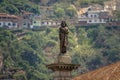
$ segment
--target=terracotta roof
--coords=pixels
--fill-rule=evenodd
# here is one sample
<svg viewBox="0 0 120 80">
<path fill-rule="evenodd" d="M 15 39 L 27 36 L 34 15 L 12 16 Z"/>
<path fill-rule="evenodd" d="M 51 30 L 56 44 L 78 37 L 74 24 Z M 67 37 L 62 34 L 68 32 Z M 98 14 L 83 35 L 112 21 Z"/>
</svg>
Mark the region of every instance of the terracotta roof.
<svg viewBox="0 0 120 80">
<path fill-rule="evenodd" d="M 95 70 L 82 75 L 76 77 L 72 80 L 120 80 L 120 62 L 118 62 L 113 64 L 112 64 L 108 66 Z"/>
<path fill-rule="evenodd" d="M 6 13 L 0 13 L 0 15 L 6 15 Z"/>
<path fill-rule="evenodd" d="M 19 17 L 14 15 L 10 15 L 5 13 L 0 13 L 0 17 L 11 18 L 13 18 L 18 19 Z"/>
</svg>

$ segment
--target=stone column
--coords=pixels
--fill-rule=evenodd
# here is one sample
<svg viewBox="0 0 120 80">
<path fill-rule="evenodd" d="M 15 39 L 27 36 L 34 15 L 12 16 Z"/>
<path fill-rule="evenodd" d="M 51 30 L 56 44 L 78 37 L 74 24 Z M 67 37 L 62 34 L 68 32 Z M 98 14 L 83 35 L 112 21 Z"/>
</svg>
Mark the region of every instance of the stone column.
<svg viewBox="0 0 120 80">
<path fill-rule="evenodd" d="M 71 75 L 72 70 L 78 69 L 77 68 L 81 65 L 77 64 L 72 64 L 71 61 L 71 57 L 67 54 L 63 55 L 61 55 L 56 58 L 54 63 L 49 65 L 47 65 L 48 69 L 50 69 L 54 71 L 54 77 L 53 75 L 54 79 L 55 80 L 72 80 L 72 73 Z"/>
</svg>

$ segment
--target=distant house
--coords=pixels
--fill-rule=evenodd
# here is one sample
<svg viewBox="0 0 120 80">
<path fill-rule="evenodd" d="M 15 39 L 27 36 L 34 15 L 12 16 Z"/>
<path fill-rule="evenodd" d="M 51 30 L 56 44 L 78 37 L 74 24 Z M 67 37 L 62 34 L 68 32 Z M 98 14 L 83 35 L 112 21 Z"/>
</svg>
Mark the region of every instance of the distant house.
<svg viewBox="0 0 120 80">
<path fill-rule="evenodd" d="M 80 8 L 78 12 L 77 11 L 78 15 L 81 15 L 87 12 L 89 8 L 90 9 L 94 11 L 98 10 L 96 11 L 100 10 L 98 11 L 103 10 L 103 6 L 102 6 L 98 4 L 95 4 L 85 7 Z"/>
<path fill-rule="evenodd" d="M 55 22 L 55 20 L 51 20 L 47 19 L 45 20 L 40 17 L 42 16 L 37 16 L 37 15 L 33 17 L 31 26 L 29 27 L 32 29 L 38 29 L 46 27 L 59 27 L 57 26 L 61 23 L 60 22 L 56 20 Z"/>
<path fill-rule="evenodd" d="M 17 16 L 4 13 L 0 13 L 0 27 L 2 27 L 12 29 L 10 28 L 14 29 L 12 28 L 18 28 L 19 26 L 18 21 L 19 23 L 19 17 Z"/>
<path fill-rule="evenodd" d="M 80 25 L 87 26 L 91 24 L 102 24 L 109 25 L 110 24 L 115 25 L 119 24 L 119 20 L 116 18 L 115 17 L 113 13 L 115 11 L 119 11 L 120 9 L 120 0 L 112 0 L 110 1 L 105 1 L 104 3 L 104 7 L 100 6 L 102 5 L 95 4 L 91 5 L 88 7 L 81 8 L 78 12 L 78 21 L 77 25 Z"/>
<path fill-rule="evenodd" d="M 34 18 L 33 16 L 32 23 L 32 24 L 30 28 L 33 29 L 31 28 L 36 28 L 36 29 L 41 27 L 41 17 L 39 16 L 35 16 Z"/>
<path fill-rule="evenodd" d="M 21 17 L 20 26 L 23 28 L 30 28 L 32 24 L 32 20 L 34 16 L 34 14 L 29 12 L 23 12 L 22 16 Z"/>
<path fill-rule="evenodd" d="M 87 9 L 89 10 L 85 13 L 78 16 L 78 23 L 82 25 L 91 24 L 95 24 L 106 23 L 109 16 L 108 17 L 108 12 L 100 10 L 95 10 Z"/>
<path fill-rule="evenodd" d="M 41 22 L 41 26 L 45 26 L 52 27 L 58 27 L 59 24 L 60 26 L 60 22 L 59 21 L 47 20 L 42 20 Z"/>
</svg>

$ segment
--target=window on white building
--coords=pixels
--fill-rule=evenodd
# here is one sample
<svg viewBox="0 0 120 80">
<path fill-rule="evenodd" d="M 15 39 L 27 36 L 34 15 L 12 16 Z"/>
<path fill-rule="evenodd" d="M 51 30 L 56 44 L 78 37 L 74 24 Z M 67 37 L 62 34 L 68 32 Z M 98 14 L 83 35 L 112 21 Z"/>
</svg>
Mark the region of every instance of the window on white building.
<svg viewBox="0 0 120 80">
<path fill-rule="evenodd" d="M 13 23 L 13 26 L 16 26 L 16 23 Z"/>
<path fill-rule="evenodd" d="M 49 24 L 49 22 L 46 23 Z"/>
<path fill-rule="evenodd" d="M 93 17 L 93 15 L 90 16 Z"/>
<path fill-rule="evenodd" d="M 26 25 L 26 23 L 22 24 L 25 25 Z"/>
<path fill-rule="evenodd" d="M 44 24 L 44 22 L 41 22 L 41 24 Z"/>
<path fill-rule="evenodd" d="M 11 26 L 11 23 L 8 23 L 8 26 Z"/>
<path fill-rule="evenodd" d="M 94 17 L 97 17 L 97 15 L 94 15 Z"/>
<path fill-rule="evenodd" d="M 97 22 L 97 20 L 94 21 Z"/>
<path fill-rule="evenodd" d="M 92 20 L 89 20 L 89 22 L 92 22 Z"/>
</svg>

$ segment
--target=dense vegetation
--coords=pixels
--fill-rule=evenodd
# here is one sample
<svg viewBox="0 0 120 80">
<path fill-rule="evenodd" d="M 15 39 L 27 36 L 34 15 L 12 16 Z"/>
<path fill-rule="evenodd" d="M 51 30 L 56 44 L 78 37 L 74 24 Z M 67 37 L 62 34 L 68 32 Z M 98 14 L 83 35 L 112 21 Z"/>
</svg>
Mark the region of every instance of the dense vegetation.
<svg viewBox="0 0 120 80">
<path fill-rule="evenodd" d="M 70 4 L 72 4 L 76 6 L 77 7 L 79 7 L 81 5 L 88 5 L 92 3 L 95 3 L 102 4 L 104 3 L 102 2 L 106 0 L 63 0 L 64 1 L 58 0 L 18 0 L 20 1 L 16 0 L 0 0 L 0 12 L 8 13 L 13 14 L 21 14 L 22 11 L 26 11 L 35 13 L 36 14 L 40 14 L 40 5 L 42 5 L 42 3 L 46 3 L 46 5 L 50 5 L 53 6 L 54 11 L 55 9 L 55 14 L 53 14 L 59 18 L 60 17 L 65 17 L 66 15 L 72 17 L 74 17 L 76 15 L 76 11 L 77 12 L 75 7 Z"/>
<path fill-rule="evenodd" d="M 42 79 L 49 80 L 50 75 L 45 75 L 49 72 L 48 71 L 45 66 L 46 62 L 46 61 L 43 54 L 44 51 L 42 49 L 45 44 L 43 44 L 44 42 L 42 38 L 41 40 L 42 34 L 42 33 L 37 34 L 39 33 L 29 32 L 27 37 L 27 34 L 25 38 L 26 39 L 19 41 L 18 41 L 15 35 L 11 31 L 7 30 L 0 29 L 0 52 L 3 56 L 4 60 L 3 59 L 4 66 L 3 70 L 6 71 L 9 69 L 15 68 L 19 68 L 24 70 L 27 74 L 28 75 L 23 75 L 27 77 L 27 79 L 32 80 L 37 80 Z M 18 75 L 14 78 L 19 79 L 17 78 L 23 74 L 19 75 L 15 74 L 13 75 L 13 79 L 15 75 Z"/>
<path fill-rule="evenodd" d="M 11 31 L 7 30 L 0 30 L 0 50 L 2 54 L 4 57 L 4 68 L 6 69 L 15 67 L 24 69 L 25 70 L 27 75 L 24 75 L 27 79 L 32 80 L 48 80 L 51 78 L 52 74 L 50 76 L 48 71 L 45 65 L 49 63 L 53 62 L 53 57 L 59 53 L 59 49 L 58 30 L 57 28 L 46 28 L 40 31 L 28 31 L 26 35 L 24 36 L 23 40 L 20 40 L 18 41 L 15 35 Z M 105 65 L 115 62 L 120 60 L 120 42 L 119 44 L 120 39 L 119 34 L 120 36 L 120 31 L 119 33 L 120 28 L 118 27 L 106 27 L 101 25 L 101 26 L 86 27 L 82 27 L 76 26 L 78 27 L 70 26 L 69 27 L 70 31 L 69 36 L 69 45 L 68 52 L 72 57 L 73 64 L 74 63 L 81 64 L 81 69 L 79 73 L 83 73 L 87 71 L 92 70 Z"/>
<path fill-rule="evenodd" d="M 106 0 L 29 0 L 36 3 L 40 2 L 41 3 L 46 3 L 46 5 L 51 5 L 55 3 L 62 3 L 60 2 L 64 3 L 68 3 L 66 4 L 71 3 L 75 3 L 80 5 L 83 4 L 89 4 L 94 3 L 103 4 L 104 1 L 108 1 Z"/>
<path fill-rule="evenodd" d="M 0 0 L 0 12 L 4 13 L 15 14 L 19 15 L 20 14 L 24 11 L 36 13 L 34 14 L 39 14 L 41 13 L 42 15 L 42 10 L 40 13 L 40 6 L 44 4 L 42 3 L 46 3 L 46 6 L 50 5 L 53 9 L 54 10 L 52 16 L 48 14 L 50 17 L 51 18 L 72 18 L 77 16 L 77 12 L 80 6 L 87 6 L 91 4 L 95 3 L 103 5 L 103 2 L 106 0 L 62 0 L 64 1 L 58 0 L 18 0 L 20 1 L 16 0 Z M 116 14 L 119 15 L 118 11 Z M 45 4 L 44 5 L 45 7 Z"/>
<path fill-rule="evenodd" d="M 0 0 L 0 12 L 4 13 L 2 12 L 6 13 L 15 14 L 19 14 L 23 11 L 27 11 L 32 12 L 36 14 L 39 14 L 40 13 L 39 8 L 39 6 L 33 3 L 28 0 Z"/>
</svg>

